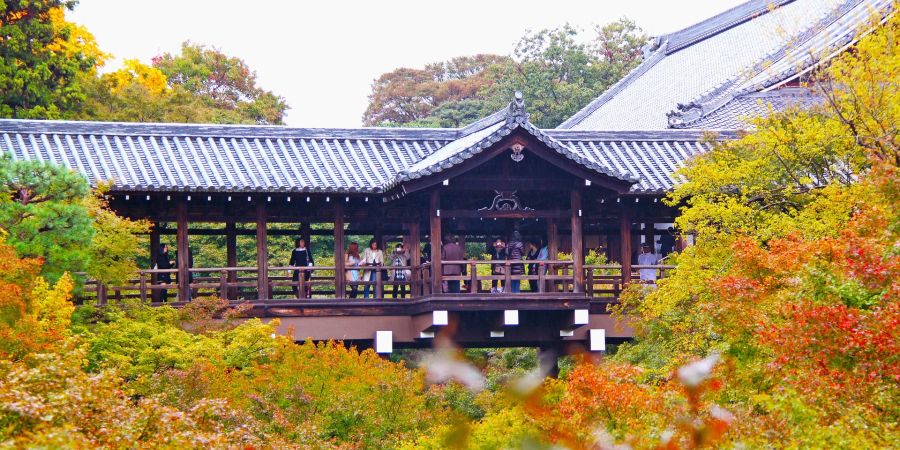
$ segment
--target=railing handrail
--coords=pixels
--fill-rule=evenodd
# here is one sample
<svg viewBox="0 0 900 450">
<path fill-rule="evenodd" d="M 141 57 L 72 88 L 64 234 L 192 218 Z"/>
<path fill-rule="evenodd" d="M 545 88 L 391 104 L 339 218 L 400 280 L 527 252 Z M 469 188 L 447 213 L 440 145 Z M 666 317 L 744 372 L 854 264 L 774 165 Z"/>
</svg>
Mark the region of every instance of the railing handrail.
<svg viewBox="0 0 900 450">
<path fill-rule="evenodd" d="M 547 264 L 574 264 L 574 262 L 570 260 L 526 260 L 528 259 L 516 260 L 505 259 L 501 260 L 484 260 L 472 259 L 470 260 L 442 260 L 441 263 L 446 264 L 505 264 L 508 262 L 511 264 L 538 264 L 542 263 Z"/>
<path fill-rule="evenodd" d="M 581 275 L 574 269 L 576 264 L 571 260 L 498 260 L 465 259 L 441 261 L 442 265 L 459 265 L 467 274 L 445 275 L 434 271 L 429 260 L 417 265 L 410 264 L 399 266 L 388 265 L 370 266 L 364 265 L 343 267 L 339 273 L 335 265 L 294 266 L 277 266 L 267 267 L 270 290 L 275 291 L 271 299 L 285 294 L 284 288 L 292 289 L 298 299 L 332 295 L 336 298 L 344 298 L 348 292 L 336 292 L 335 288 L 342 284 L 337 281 L 344 277 L 343 285 L 348 287 L 375 286 L 376 298 L 388 297 L 387 286 L 408 285 L 413 298 L 440 293 L 432 290 L 433 280 L 459 282 L 465 294 L 486 294 L 489 286 L 501 282 L 500 286 L 509 289 L 510 283 L 521 283 L 526 289 L 516 294 L 543 293 L 583 293 L 592 298 L 616 298 L 627 283 L 639 283 L 640 272 L 646 269 L 658 270 L 660 278 L 665 277 L 667 271 L 677 269 L 674 264 L 632 265 L 630 273 L 624 274 L 621 265 L 613 263 L 583 265 Z M 180 269 L 140 269 L 136 277 L 118 285 L 109 285 L 88 279 L 84 280 L 85 292 L 95 293 L 100 304 L 114 298 L 139 297 L 144 300 L 167 292 L 181 294 L 184 285 L 190 295 L 208 295 L 209 289 L 227 299 L 247 298 L 257 287 L 260 268 L 252 266 L 220 267 L 191 267 L 186 270 L 191 276 L 179 281 Z M 344 273 L 355 272 L 384 272 L 391 278 L 379 276 L 352 281 Z M 542 270 L 520 273 L 523 266 L 539 266 Z M 407 276 L 399 280 L 392 277 L 400 271 L 408 271 Z M 477 269 L 487 266 L 491 269 L 489 273 L 479 274 Z M 295 279 L 290 272 L 307 274 Z M 501 266 L 506 269 L 497 273 L 496 266 Z M 75 273 L 80 277 L 87 277 L 86 273 Z M 176 277 L 163 276 L 172 274 Z"/>
</svg>

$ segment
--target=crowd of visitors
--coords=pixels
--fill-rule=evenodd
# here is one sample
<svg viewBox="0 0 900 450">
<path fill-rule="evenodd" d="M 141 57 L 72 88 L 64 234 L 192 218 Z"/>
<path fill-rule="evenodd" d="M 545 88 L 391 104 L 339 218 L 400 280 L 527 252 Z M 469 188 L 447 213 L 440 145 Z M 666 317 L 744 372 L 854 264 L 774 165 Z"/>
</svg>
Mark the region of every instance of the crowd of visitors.
<svg viewBox="0 0 900 450">
<path fill-rule="evenodd" d="M 344 277 L 349 292 L 345 294 L 350 298 L 358 298 L 361 284 L 363 298 L 373 298 L 376 294 L 376 282 L 379 278 L 389 286 L 393 298 L 404 298 L 410 294 L 410 284 L 412 280 L 411 257 L 409 250 L 402 242 L 395 245 L 393 251 L 388 255 L 380 248 L 378 240 L 372 238 L 361 254 L 359 243 L 351 242 L 343 255 L 345 268 Z M 520 293 L 522 289 L 521 276 L 526 275 L 533 276 L 546 275 L 548 268 L 545 262 L 550 260 L 549 249 L 542 238 L 533 238 L 526 241 L 518 230 L 513 230 L 507 239 L 499 237 L 488 243 L 485 253 L 490 257 L 491 293 Z M 442 276 L 458 278 L 444 281 L 442 291 L 448 293 L 460 293 L 463 289 L 462 276 L 467 275 L 469 264 L 461 262 L 467 260 L 466 249 L 458 236 L 446 234 L 439 249 L 441 261 L 447 261 L 441 265 Z M 291 278 L 295 284 L 292 288 L 294 295 L 303 298 L 312 298 L 312 285 L 311 280 L 315 264 L 313 255 L 304 238 L 297 238 L 288 264 L 291 268 Z M 639 266 L 650 266 L 659 264 L 663 258 L 673 251 L 676 244 L 674 230 L 670 227 L 667 233 L 662 233 L 657 254 L 655 246 L 643 244 L 635 259 Z M 171 257 L 168 244 L 160 244 L 154 269 L 173 269 L 177 267 L 177 255 Z M 658 275 L 657 268 L 639 268 L 640 279 L 646 282 L 655 282 Z M 421 261 L 429 261 L 432 249 L 427 242 L 421 249 Z M 157 281 L 169 285 L 172 281 L 172 273 L 160 273 Z M 528 279 L 528 292 L 539 292 L 538 279 Z M 168 300 L 167 289 L 159 289 L 159 300 L 164 302 Z M 193 254 L 189 251 L 188 266 L 193 268 Z M 305 282 L 302 294 L 298 282 L 302 276 Z M 507 269 L 511 277 L 505 277 Z"/>
</svg>

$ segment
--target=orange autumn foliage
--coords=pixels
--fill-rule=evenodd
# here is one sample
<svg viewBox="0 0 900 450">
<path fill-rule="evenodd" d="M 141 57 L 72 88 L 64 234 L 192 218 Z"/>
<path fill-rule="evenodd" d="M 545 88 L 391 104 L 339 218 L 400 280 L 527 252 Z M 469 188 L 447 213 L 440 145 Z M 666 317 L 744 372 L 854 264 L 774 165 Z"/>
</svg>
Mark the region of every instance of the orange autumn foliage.
<svg viewBox="0 0 900 450">
<path fill-rule="evenodd" d="M 31 313 L 35 307 L 30 298 L 38 286 L 46 290 L 46 283 L 38 279 L 42 262 L 40 258 L 19 258 L 13 248 L 7 245 L 0 238 L 0 359 L 17 359 L 31 352 L 47 349 L 50 344 L 59 340 L 59 330 L 42 326 L 39 319 Z"/>
</svg>

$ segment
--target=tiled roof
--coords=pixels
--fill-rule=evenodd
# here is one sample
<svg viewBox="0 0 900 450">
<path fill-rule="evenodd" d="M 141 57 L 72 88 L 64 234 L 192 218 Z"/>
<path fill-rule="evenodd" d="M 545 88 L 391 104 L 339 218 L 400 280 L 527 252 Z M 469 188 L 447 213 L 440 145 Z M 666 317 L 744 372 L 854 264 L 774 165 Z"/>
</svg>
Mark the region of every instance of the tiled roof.
<svg viewBox="0 0 900 450">
<path fill-rule="evenodd" d="M 633 185 L 630 192 L 636 194 L 650 194 L 666 192 L 672 189 L 678 182 L 675 176 L 675 171 L 684 166 L 688 159 L 705 152 L 709 149 L 705 139 L 711 137 L 698 130 L 667 130 L 656 132 L 626 132 L 622 131 L 604 132 L 565 130 L 546 130 L 546 133 L 579 154 L 601 165 L 633 174 L 639 181 Z M 733 139 L 736 135 L 731 130 L 717 133 L 720 139 Z"/>
<path fill-rule="evenodd" d="M 480 153 L 517 129 L 521 129 L 535 137 L 554 151 L 592 171 L 624 181 L 634 183 L 639 180 L 628 171 L 608 165 L 601 164 L 579 152 L 572 150 L 530 123 L 521 96 L 518 92 L 516 100 L 498 114 L 493 114 L 486 119 L 478 122 L 478 127 L 469 126 L 462 130 L 463 136 L 403 170 L 396 177 L 393 184 L 442 172 Z"/>
<path fill-rule="evenodd" d="M 708 129 L 747 129 L 752 128 L 750 121 L 755 118 L 765 116 L 771 111 L 775 112 L 782 111 L 792 107 L 808 108 L 822 103 L 822 98 L 809 90 L 804 88 L 779 88 L 767 91 L 750 93 L 736 96 L 723 105 L 711 111 L 706 111 L 692 118 L 687 116 L 685 123 L 677 128 Z"/>
<path fill-rule="evenodd" d="M 461 129 L 386 128 L 322 129 L 252 126 L 14 120 L 0 120 L 0 150 L 18 159 L 41 160 L 61 164 L 85 174 L 93 185 L 111 181 L 114 190 L 127 191 L 382 193 L 403 182 L 442 172 L 480 153 L 516 130 L 523 130 L 554 151 L 591 171 L 630 183 L 634 193 L 663 192 L 673 187 L 672 172 L 690 157 L 705 150 L 704 134 L 692 130 L 668 130 L 661 132 L 587 132 L 571 130 L 540 130 L 530 123 L 520 92 L 509 106 Z"/>
<path fill-rule="evenodd" d="M 112 181 L 114 189 L 125 191 L 319 192 L 373 192 L 392 179 L 398 172 L 456 139 L 458 130 L 408 129 L 310 129 L 260 126 L 136 124 L 89 122 L 0 120 L 0 150 L 11 153 L 16 158 L 43 160 L 65 165 L 82 173 L 95 185 L 101 181 Z"/>
<path fill-rule="evenodd" d="M 893 0 L 752 0 L 686 29 L 657 38 L 645 51 L 645 60 L 629 74 L 560 126 L 566 129 L 597 130 L 653 130 L 684 126 L 684 115 L 691 116 L 698 107 L 702 115 L 718 109 L 736 97 L 763 90 L 795 77 L 824 57 L 828 57 L 857 38 L 861 29 L 873 18 L 883 17 L 893 10 Z"/>
<path fill-rule="evenodd" d="M 660 132 L 589 132 L 565 130 L 539 130 L 520 116 L 493 115 L 476 125 L 459 129 L 406 129 L 400 128 L 318 129 L 254 126 L 159 124 L 13 120 L 0 120 L 0 151 L 11 153 L 17 159 L 42 160 L 64 165 L 85 174 L 91 183 L 111 182 L 114 190 L 124 192 L 164 191 L 211 192 L 261 192 L 381 193 L 400 182 L 451 166 L 483 149 L 484 142 L 496 142 L 500 135 L 520 126 L 554 150 L 591 170 L 624 180 L 635 181 L 632 193 L 664 192 L 673 186 L 672 172 L 691 156 L 704 151 L 703 134 L 692 130 L 668 130 Z"/>
</svg>

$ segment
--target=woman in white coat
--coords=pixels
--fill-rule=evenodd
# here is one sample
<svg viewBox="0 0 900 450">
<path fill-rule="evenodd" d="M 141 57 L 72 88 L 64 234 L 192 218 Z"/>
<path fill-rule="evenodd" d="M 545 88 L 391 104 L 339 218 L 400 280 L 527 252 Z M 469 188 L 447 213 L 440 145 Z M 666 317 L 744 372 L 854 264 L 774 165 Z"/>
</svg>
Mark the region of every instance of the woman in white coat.
<svg viewBox="0 0 900 450">
<path fill-rule="evenodd" d="M 363 294 L 364 299 L 370 297 L 370 288 L 374 295 L 376 276 L 380 276 L 382 269 L 378 269 L 384 265 L 384 258 L 383 251 L 378 248 L 378 244 L 376 240 L 372 239 L 362 255 L 362 265 L 369 268 L 363 272 L 363 280 L 373 283 L 364 285 Z"/>
</svg>

